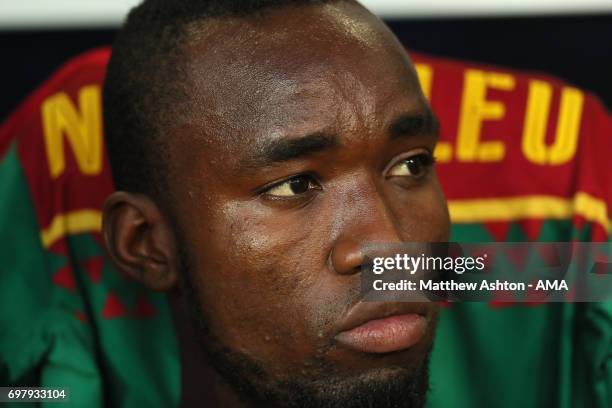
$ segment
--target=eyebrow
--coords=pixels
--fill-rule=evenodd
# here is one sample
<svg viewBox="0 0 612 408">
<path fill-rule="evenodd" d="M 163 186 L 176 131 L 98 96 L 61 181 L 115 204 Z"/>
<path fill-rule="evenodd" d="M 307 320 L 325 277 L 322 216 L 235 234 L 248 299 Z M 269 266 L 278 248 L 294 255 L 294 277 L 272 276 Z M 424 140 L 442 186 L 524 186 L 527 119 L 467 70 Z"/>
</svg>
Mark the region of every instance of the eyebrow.
<svg viewBox="0 0 612 408">
<path fill-rule="evenodd" d="M 330 149 L 338 146 L 339 142 L 336 136 L 323 132 L 317 132 L 297 138 L 284 139 L 276 141 L 262 148 L 257 154 L 253 162 L 257 164 L 266 164 L 283 162 L 312 155 L 321 151 Z"/>
<path fill-rule="evenodd" d="M 439 121 L 431 109 L 427 109 L 424 113 L 406 114 L 400 116 L 393 121 L 389 127 L 389 135 L 392 140 L 395 139 L 414 136 L 432 136 L 437 139 L 439 134 Z"/>
</svg>

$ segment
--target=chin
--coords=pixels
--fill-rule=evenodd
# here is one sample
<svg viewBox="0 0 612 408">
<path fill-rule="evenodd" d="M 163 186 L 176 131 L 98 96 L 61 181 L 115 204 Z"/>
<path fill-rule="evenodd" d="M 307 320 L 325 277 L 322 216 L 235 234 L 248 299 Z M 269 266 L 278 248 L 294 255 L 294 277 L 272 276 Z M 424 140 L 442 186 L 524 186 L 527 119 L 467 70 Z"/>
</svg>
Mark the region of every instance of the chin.
<svg viewBox="0 0 612 408">
<path fill-rule="evenodd" d="M 374 368 L 356 373 L 346 373 L 342 375 L 325 376 L 312 381 L 307 381 L 296 379 L 278 383 L 266 393 L 268 397 L 272 396 L 279 406 L 291 408 L 328 407 L 348 408 L 375 407 L 379 408 L 404 407 L 423 407 L 428 389 L 428 363 L 426 357 L 418 366 L 411 368 L 396 366 Z"/>
</svg>

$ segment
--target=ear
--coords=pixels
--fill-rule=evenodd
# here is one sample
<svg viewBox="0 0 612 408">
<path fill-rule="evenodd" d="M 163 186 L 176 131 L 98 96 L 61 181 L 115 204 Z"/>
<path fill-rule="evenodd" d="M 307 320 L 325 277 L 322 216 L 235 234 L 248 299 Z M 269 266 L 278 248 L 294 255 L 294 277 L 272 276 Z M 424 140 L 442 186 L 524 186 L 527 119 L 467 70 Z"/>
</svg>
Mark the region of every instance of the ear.
<svg viewBox="0 0 612 408">
<path fill-rule="evenodd" d="M 178 259 L 176 251 L 176 240 L 170 224 L 158 206 L 148 196 L 119 191 L 112 194 L 106 200 L 103 211 L 102 231 L 106 247 L 112 261 L 116 267 L 150 289 L 157 291 L 167 291 L 176 287 L 178 275 Z"/>
</svg>

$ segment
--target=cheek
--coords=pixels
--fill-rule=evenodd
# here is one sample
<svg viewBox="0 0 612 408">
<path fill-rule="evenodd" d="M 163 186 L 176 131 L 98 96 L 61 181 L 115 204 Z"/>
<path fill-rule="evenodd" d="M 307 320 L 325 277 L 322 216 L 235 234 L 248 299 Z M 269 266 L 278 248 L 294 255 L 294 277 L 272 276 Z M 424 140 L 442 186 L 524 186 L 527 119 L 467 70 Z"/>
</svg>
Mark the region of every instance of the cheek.
<svg viewBox="0 0 612 408">
<path fill-rule="evenodd" d="M 408 242 L 448 242 L 450 235 L 450 222 L 447 204 L 443 193 L 437 181 L 437 180 L 420 189 L 407 192 L 401 200 L 394 200 L 392 204 L 400 230 L 402 234 L 402 240 Z"/>
<path fill-rule="evenodd" d="M 232 203 L 207 218 L 209 222 L 205 225 L 192 224 L 188 227 L 192 267 L 198 287 L 200 302 L 206 318 L 218 342 L 232 349 L 255 356 L 264 361 L 281 361 L 298 360 L 309 355 L 316 346 L 316 333 L 323 329 L 316 324 L 322 321 L 321 310 L 316 304 L 316 298 L 313 294 L 326 270 L 326 249 L 324 237 L 330 234 L 323 226 L 328 224 L 319 219 L 304 220 L 305 212 L 272 211 L 260 205 L 249 203 Z M 316 213 L 312 212 L 313 217 L 322 217 Z"/>
</svg>

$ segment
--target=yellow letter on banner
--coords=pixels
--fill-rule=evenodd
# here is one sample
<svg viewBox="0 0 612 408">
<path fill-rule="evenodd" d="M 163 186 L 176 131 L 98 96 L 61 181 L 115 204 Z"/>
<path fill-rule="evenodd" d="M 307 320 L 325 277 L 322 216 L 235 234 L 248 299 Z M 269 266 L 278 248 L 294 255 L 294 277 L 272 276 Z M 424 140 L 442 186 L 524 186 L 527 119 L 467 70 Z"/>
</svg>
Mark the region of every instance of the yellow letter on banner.
<svg viewBox="0 0 612 408">
<path fill-rule="evenodd" d="M 484 162 L 501 161 L 505 153 L 505 145 L 500 141 L 494 141 L 480 142 L 481 123 L 486 120 L 499 120 L 505 116 L 505 106 L 500 102 L 486 100 L 486 93 L 488 88 L 508 91 L 513 89 L 515 84 L 514 78 L 508 74 L 489 72 L 485 72 L 478 70 L 466 70 L 465 75 L 464 90 L 462 100 L 460 119 L 457 140 L 457 157 L 460 162 L 477 161 Z"/>
<path fill-rule="evenodd" d="M 100 174 L 102 167 L 102 131 L 100 86 L 94 85 L 82 87 L 79 93 L 79 111 L 64 92 L 58 93 L 51 96 L 42 103 L 42 117 L 45 142 L 51 177 L 56 178 L 60 176 L 65 169 L 64 140 L 65 135 L 74 153 L 79 168 L 82 173 L 88 175 Z"/>
<path fill-rule="evenodd" d="M 567 87 L 562 89 L 555 140 L 552 145 L 547 146 L 545 141 L 551 101 L 552 97 L 552 86 L 545 81 L 534 80 L 529 83 L 529 89 L 522 142 L 522 151 L 526 158 L 534 163 L 542 165 L 560 165 L 570 160 L 574 155 L 576 151 L 584 98 L 582 92 L 575 88 Z"/>
<path fill-rule="evenodd" d="M 431 90 L 432 86 L 433 74 L 431 66 L 426 64 L 415 64 L 415 67 L 418 77 L 423 93 L 428 100 L 432 99 L 431 98 Z"/>
<path fill-rule="evenodd" d="M 433 71 L 430 65 L 426 64 L 415 64 L 415 68 L 417 73 L 424 96 L 429 100 L 431 100 L 431 94 L 433 78 Z M 438 163 L 445 163 L 450 161 L 452 157 L 452 148 L 450 143 L 446 141 L 439 141 L 436 146 L 434 154 Z"/>
</svg>

